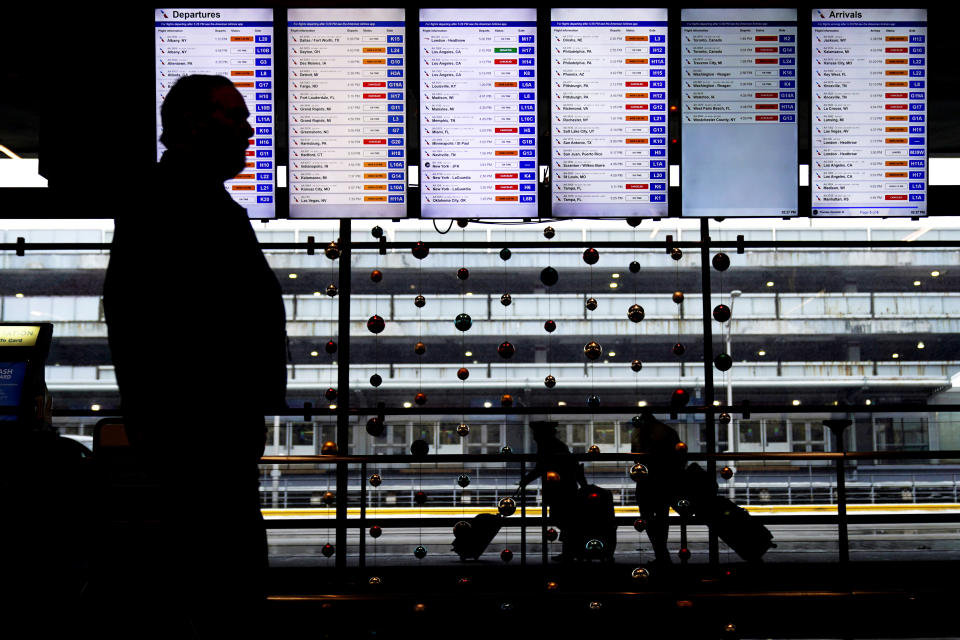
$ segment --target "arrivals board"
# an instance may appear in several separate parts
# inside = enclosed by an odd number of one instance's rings
[[[492,218],[537,217],[537,74],[536,9],[420,9],[420,72],[418,76],[420,99],[420,168],[421,216],[431,218],[487,217]]]
[[[369,218],[406,216],[406,129],[405,17],[403,9],[313,9],[288,9],[288,66],[289,200],[291,218]]]
[[[680,56],[681,60],[680,86],[682,147],[681,184],[683,191],[682,215],[695,217],[792,216],[797,214],[798,169],[797,114],[797,20],[796,9],[686,9],[681,12]]]
[[[250,113],[249,122],[255,133],[246,152],[246,168],[224,185],[235,201],[245,208],[250,218],[271,218],[275,216],[275,180],[276,170],[275,143],[273,9],[155,9],[157,132],[162,133],[160,108],[171,86],[181,77],[187,75],[219,75],[230,79],[242,95]],[[163,145],[158,142],[158,159],[164,151]]]
[[[555,9],[551,10],[550,73],[552,156],[551,162],[552,214],[561,217],[602,217],[667,216],[668,169],[667,138],[667,9]]]
[[[812,10],[812,106],[811,211],[814,216],[926,216],[927,156],[927,9],[816,9]]]

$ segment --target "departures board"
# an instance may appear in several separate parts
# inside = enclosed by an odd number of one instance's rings
[[[796,8],[668,9],[529,8],[487,9],[266,8],[262,9],[156,9],[155,18],[157,110],[174,82],[187,73],[227,76],[246,99],[253,129],[245,169],[225,186],[252,218],[275,218],[277,179],[280,175],[282,214],[294,218],[604,218],[682,216],[688,217],[835,216],[924,216],[928,200],[928,38],[926,9],[814,9],[799,22]],[[810,192],[800,203],[799,166],[809,163]],[[799,157],[799,136],[810,136],[810,156]],[[671,169],[679,174],[679,189],[671,189]]]
[[[567,217],[667,216],[668,173],[667,136],[667,9],[625,9],[614,12],[604,9],[553,9],[551,13],[551,131],[552,139],[551,178],[553,215]]]
[[[291,218],[348,218],[405,217],[407,204],[406,111],[405,18],[403,9],[337,9],[289,9],[288,14],[288,61],[289,197]]]
[[[249,119],[254,135],[246,152],[246,166],[242,172],[225,183],[225,187],[234,200],[246,209],[250,218],[275,218],[276,146],[274,51],[274,25],[272,9],[156,9],[154,26],[155,40],[156,119],[158,137],[162,133],[160,110],[168,91],[179,78],[186,75],[217,75],[229,78],[242,95],[251,114]],[[163,145],[158,142],[158,160],[164,150]]]

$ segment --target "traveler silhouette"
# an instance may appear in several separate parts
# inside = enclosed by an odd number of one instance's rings
[[[674,429],[655,419],[651,413],[646,412],[634,420],[634,429],[631,436],[631,452],[651,454],[641,461],[649,472],[638,480],[636,488],[636,498],[641,517],[645,522],[649,539],[654,550],[656,564],[664,566],[669,565],[671,561],[667,545],[669,530],[669,510],[679,489],[682,478],[683,464],[682,457],[675,447],[681,440]]]
[[[560,529],[560,538],[562,545],[562,552],[554,560],[568,562],[579,556],[582,536],[577,516],[578,498],[578,489],[581,484],[586,486],[582,468],[573,457],[567,445],[557,438],[557,422],[534,422],[530,424],[537,447],[536,466],[519,481],[521,488],[538,478],[542,477],[543,503],[550,508],[550,516]]]
[[[285,407],[287,345],[281,288],[259,246],[245,209],[232,200],[222,184],[247,166],[246,152],[252,132],[244,99],[228,79],[217,76],[185,76],[171,88],[161,108],[163,156],[143,185],[140,201],[117,203],[114,237],[104,287],[103,304],[124,418],[131,446],[159,491],[147,514],[156,514],[157,526],[144,525],[143,535],[126,546],[131,557],[113,558],[101,568],[106,597],[123,597],[134,637],[152,633],[169,637],[246,635],[256,628],[264,598],[263,581],[267,564],[266,535],[259,502],[258,462],[265,449],[265,414]]]

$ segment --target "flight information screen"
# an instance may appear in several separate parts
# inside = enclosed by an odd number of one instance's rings
[[[667,9],[622,9],[613,14],[607,9],[552,9],[551,14],[551,121],[553,146],[551,164],[552,214],[562,217],[667,216],[668,169],[667,144]]]
[[[682,215],[698,217],[769,216],[792,216],[797,214],[798,169],[797,112],[797,17],[795,9],[688,9],[681,12],[680,54],[681,58],[681,121],[682,143],[681,182],[683,192]]]
[[[420,99],[420,164],[421,212],[423,217],[496,217],[517,218],[537,216],[537,120],[536,9],[420,9],[420,72],[418,76]]]
[[[171,86],[181,77],[187,75],[220,75],[230,79],[242,95],[251,114],[249,121],[255,132],[248,149],[246,167],[240,174],[225,183],[225,187],[236,202],[245,207],[250,218],[271,218],[275,216],[275,143],[273,9],[155,9],[156,80],[157,135],[161,134],[160,108]],[[165,149],[158,141],[158,159]]]
[[[406,118],[405,21],[403,9],[290,9],[288,13],[289,197],[291,218],[369,218],[406,216],[407,199]]]
[[[927,9],[813,9],[812,14],[812,108],[811,211],[814,216],[926,216],[927,156]]]

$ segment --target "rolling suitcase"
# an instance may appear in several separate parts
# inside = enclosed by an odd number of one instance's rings
[[[680,497],[689,500],[692,513],[705,524],[717,533],[718,537],[722,540],[742,558],[748,561],[759,561],[767,550],[776,546],[772,541],[773,537],[769,530],[756,519],[752,519],[749,513],[727,498],[717,495],[718,486],[699,465],[690,464],[684,472],[679,490]]]
[[[598,559],[607,562],[612,562],[617,543],[616,534],[617,528],[612,493],[607,489],[594,485],[587,485],[579,491],[580,523],[578,534],[581,541],[578,556],[586,560]]]
[[[452,545],[452,550],[458,554],[461,560],[466,561],[469,557],[477,561],[501,528],[502,516],[488,513],[481,513],[474,517],[470,523],[470,527],[461,529],[455,526],[454,530],[455,538]]]

